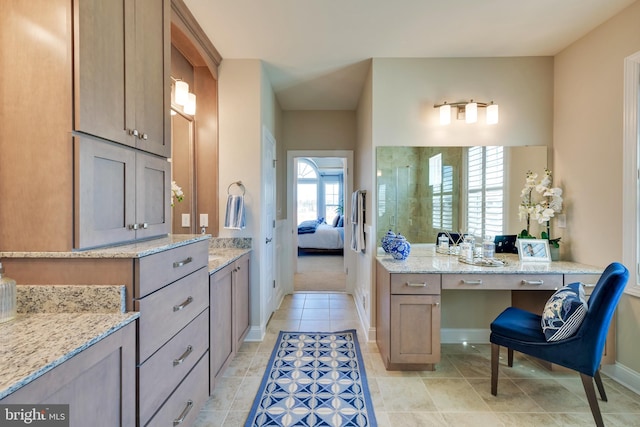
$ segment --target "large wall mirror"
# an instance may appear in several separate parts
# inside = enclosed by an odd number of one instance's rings
[[[172,234],[189,234],[196,233],[196,222],[194,216],[197,204],[194,177],[195,179],[194,138],[194,125],[193,118],[173,109],[171,110],[171,128],[172,154],[171,158],[172,178],[181,188],[184,194],[182,202],[173,199]]]
[[[389,230],[402,234],[412,243],[435,243],[437,234],[441,231],[461,232],[474,234],[478,238],[503,234],[517,234],[527,225],[519,221],[518,212],[520,194],[525,182],[526,172],[530,170],[541,174],[547,166],[547,146],[501,147],[393,147],[381,146],[376,149],[377,187],[377,237],[383,236]]]

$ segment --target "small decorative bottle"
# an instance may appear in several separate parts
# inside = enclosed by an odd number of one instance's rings
[[[16,315],[16,281],[5,276],[4,274],[4,270],[0,262],[0,323],[2,323],[13,319]]]
[[[485,236],[482,246],[483,251],[481,256],[485,259],[490,259],[494,258],[495,252],[495,244],[491,236]]]
[[[471,235],[466,235],[463,241],[460,246],[460,250],[459,259],[464,262],[473,263],[474,250],[475,244],[475,239]]]

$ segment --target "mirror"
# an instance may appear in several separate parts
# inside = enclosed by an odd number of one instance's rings
[[[171,109],[171,130],[172,148],[171,167],[172,179],[182,190],[184,194],[183,200],[179,203],[174,197],[172,211],[172,234],[189,234],[196,233],[195,206],[196,208],[194,177],[194,124],[191,117],[183,115],[178,111]],[[189,226],[183,226],[183,214],[189,215]]]
[[[525,183],[526,172],[530,170],[541,174],[547,166],[547,146],[495,147],[418,147],[382,146],[376,148],[377,182],[377,224],[376,229],[378,240],[389,230],[402,234],[412,243],[435,243],[438,232],[445,231],[471,233],[480,239],[486,235],[517,234],[526,226],[519,221],[518,212],[521,191]]]

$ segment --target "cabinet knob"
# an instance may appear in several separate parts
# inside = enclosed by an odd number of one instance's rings
[[[138,135],[139,139],[147,140],[148,138],[148,134],[144,133],[141,133]]]
[[[136,223],[132,224],[130,224],[128,225],[128,229],[134,231],[132,230],[137,230],[139,227],[140,226]]]
[[[441,305],[439,304],[441,303],[437,302],[433,304],[434,306],[438,307]]]
[[[138,130],[134,129],[129,129],[128,132],[129,135],[134,135],[132,136],[138,137],[139,133]]]
[[[145,229],[147,229],[149,227],[148,223],[144,222],[146,223],[141,223],[139,224],[140,228]]]

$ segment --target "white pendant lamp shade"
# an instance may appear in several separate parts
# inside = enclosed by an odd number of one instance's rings
[[[491,104],[487,106],[486,113],[486,123],[489,125],[497,124],[499,120],[499,108],[497,104],[495,104],[491,103]]]
[[[187,104],[188,100],[189,90],[189,86],[187,82],[178,80],[175,83],[174,100],[176,104],[183,106]]]
[[[440,115],[440,124],[443,125],[449,125],[451,121],[451,107],[449,104],[445,104],[439,107]]]
[[[465,119],[466,123],[475,123],[477,120],[477,103],[476,103],[472,101],[465,105]]]
[[[196,114],[196,95],[192,93],[188,93],[188,99],[185,105],[184,106],[184,112],[185,114],[194,115]]]

